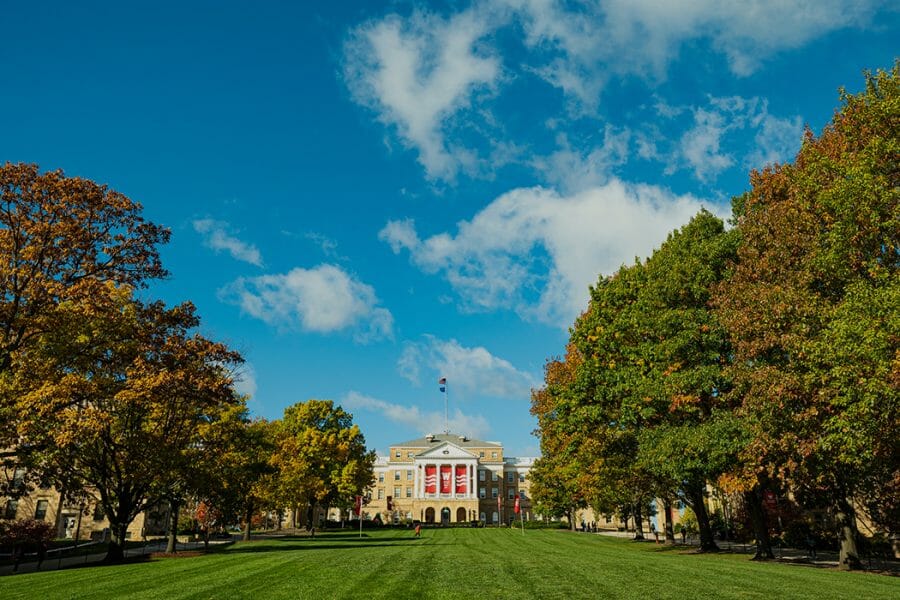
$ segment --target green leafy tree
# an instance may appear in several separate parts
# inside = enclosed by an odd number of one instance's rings
[[[741,414],[751,431],[752,442],[744,458],[766,474],[785,480],[797,494],[827,498],[842,538],[840,564],[847,569],[859,566],[853,499],[882,496],[878,490],[897,489],[900,454],[900,351],[898,347],[900,293],[900,61],[889,71],[866,76],[866,90],[854,95],[841,91],[841,106],[818,139],[809,131],[795,162],[754,173],[739,225],[743,241],[734,274],[717,295],[718,312],[734,343],[734,381],[742,400]],[[896,533],[897,522],[882,525]]]
[[[201,447],[195,450],[198,455],[193,463],[192,492],[208,508],[217,511],[224,519],[234,522],[243,519],[245,524],[244,539],[250,540],[250,528],[253,516],[268,500],[267,481],[275,472],[272,462],[272,456],[275,449],[275,424],[260,419],[250,420],[245,405],[239,404],[230,407],[216,420],[202,424],[198,433],[203,442]]]
[[[366,450],[365,439],[358,426],[352,423],[352,415],[328,400],[309,400],[288,407],[277,427],[275,452],[272,457],[272,464],[277,470],[276,483],[280,498],[286,506],[306,508],[307,524],[313,527],[312,519],[317,507],[348,506],[354,496],[361,494],[374,480],[375,452]]]

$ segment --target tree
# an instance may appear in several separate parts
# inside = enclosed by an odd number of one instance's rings
[[[530,472],[531,483],[531,493],[536,503],[538,512],[553,517],[566,517],[574,531],[576,510],[586,507],[587,503],[578,486],[580,474],[575,458],[572,454],[572,438],[565,426],[562,412],[565,395],[575,393],[574,388],[577,372],[582,360],[574,345],[569,344],[565,358],[561,360],[549,360],[545,366],[545,387],[532,390],[531,413],[538,419],[538,428],[534,433],[540,437],[541,455]]]
[[[16,358],[26,376],[13,379],[13,383],[24,380],[18,402],[21,444],[29,460],[65,489],[84,489],[96,494],[110,525],[113,538],[106,560],[122,560],[127,525],[144,509],[166,496],[175,482],[183,480],[187,458],[199,442],[197,434],[200,425],[218,418],[223,409],[241,402],[233,391],[229,368],[241,360],[239,355],[220,344],[190,333],[200,323],[191,304],[183,304],[170,309],[159,303],[146,304],[134,299],[128,289],[109,283],[90,300],[65,302],[58,307],[58,326],[40,336],[37,348]],[[35,388],[34,379],[43,382]]]
[[[876,496],[900,479],[900,353],[898,341],[900,326],[900,61],[889,71],[866,76],[866,89],[855,96],[841,90],[841,106],[818,139],[809,131],[795,162],[754,172],[739,226],[743,240],[734,273],[717,294],[718,313],[734,344],[734,381],[742,399],[740,414],[751,429],[752,440],[745,457],[768,475],[784,479],[796,494],[827,498],[842,538],[840,562],[845,569],[859,567],[853,501],[860,496]],[[896,533],[897,522],[885,524]]]
[[[276,447],[271,463],[278,469],[277,484],[280,496],[287,506],[306,508],[308,526],[315,526],[312,519],[318,506],[328,507],[338,504],[349,506],[354,496],[358,495],[374,481],[375,452],[366,450],[365,439],[358,426],[352,423],[352,416],[328,400],[310,400],[286,407],[283,419],[277,424]]]
[[[191,484],[192,493],[206,506],[219,512],[224,518],[234,522],[245,519],[244,541],[250,540],[250,527],[253,515],[269,497],[267,478],[276,472],[271,461],[275,446],[275,428],[273,424],[264,420],[250,420],[245,405],[241,404],[227,408],[219,419],[202,425],[198,433],[203,441],[202,448],[193,464]]]
[[[15,353],[36,345],[41,336],[57,327],[56,308],[63,302],[80,302],[102,292],[104,282],[140,287],[148,280],[165,276],[156,247],[169,240],[169,231],[140,217],[141,206],[119,193],[85,179],[65,177],[62,171],[40,173],[37,165],[6,163],[0,167],[0,379],[10,377],[15,365]],[[0,395],[0,447],[17,448],[18,423],[14,408],[15,396]],[[5,457],[6,467],[21,464],[21,457],[14,453]]]

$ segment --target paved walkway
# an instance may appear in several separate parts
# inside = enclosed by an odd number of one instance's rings
[[[825,551],[818,551],[813,559],[805,549],[773,547],[773,552],[777,560],[782,562],[820,567],[837,567],[839,563],[839,556],[837,552]],[[873,559],[863,558],[863,567],[868,570],[884,571],[900,576],[900,561],[890,559],[872,558]],[[755,545],[719,540],[715,540],[718,547],[724,551],[743,554],[754,554],[756,549]],[[694,536],[688,536],[685,543],[682,542],[680,536],[676,536],[675,547],[684,547],[685,549],[699,546],[699,538]],[[618,531],[598,531],[596,535],[633,539],[635,533]],[[651,534],[645,533],[644,543],[655,543],[655,537]],[[661,535],[659,544],[663,544],[663,540]]]
[[[36,555],[28,553],[15,572],[13,565],[6,565],[0,566],[0,576],[12,574],[54,570],[91,564],[101,563],[107,554],[96,542],[86,542],[78,545],[79,550],[95,548],[94,552],[89,551],[82,555],[65,557],[61,556],[62,552],[49,551],[47,557],[38,568]],[[167,542],[164,538],[147,543],[140,547],[127,548],[124,553],[126,558],[134,558],[158,552],[164,552]],[[177,543],[177,551],[182,552],[203,549],[205,544],[201,541],[197,542]],[[228,544],[240,537],[233,536],[229,539],[220,539],[210,540],[210,546]],[[71,550],[69,547],[60,550]]]

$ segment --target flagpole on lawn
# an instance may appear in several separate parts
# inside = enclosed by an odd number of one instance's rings
[[[524,527],[524,516],[520,504],[520,495],[516,494],[515,499],[514,512],[520,515],[521,530],[523,535],[525,534]]]

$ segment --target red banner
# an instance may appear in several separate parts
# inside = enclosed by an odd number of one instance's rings
[[[458,465],[456,468],[455,487],[456,494],[463,494],[467,492],[467,467],[464,465]]]
[[[354,513],[357,515],[361,515],[362,500],[363,502],[362,496],[356,496],[354,509]]]
[[[515,495],[515,499],[514,511],[517,515],[520,511],[520,500],[519,495]]]
[[[425,470],[425,494],[432,494],[436,493],[436,485],[437,481],[436,470],[436,465],[426,465]]]
[[[450,465],[441,465],[440,472],[440,476],[441,481],[440,486],[440,492],[443,494],[450,494],[452,491],[452,470]]]

